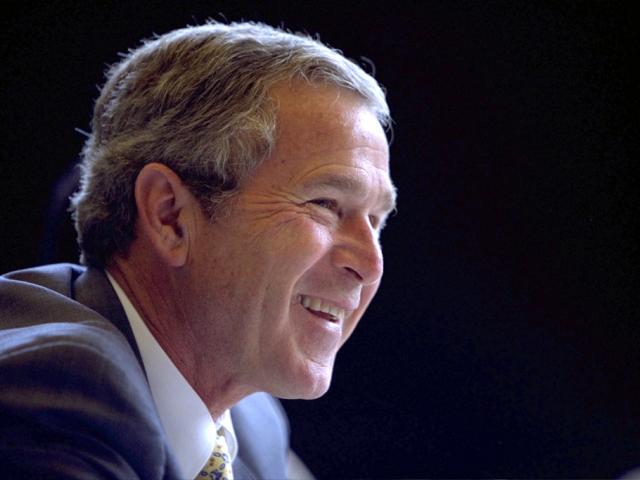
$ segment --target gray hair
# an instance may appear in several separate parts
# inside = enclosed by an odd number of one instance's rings
[[[125,253],[133,240],[137,213],[134,196],[135,179],[144,165],[151,162],[160,162],[176,172],[200,203],[205,213],[213,220],[221,203],[232,196],[241,180],[253,170],[272,150],[275,144],[276,108],[268,93],[277,83],[296,80],[334,85],[357,93],[385,127],[389,126],[390,118],[384,92],[372,77],[340,53],[305,35],[291,33],[259,23],[239,23],[225,24],[213,22],[204,25],[180,29],[144,42],[141,47],[131,51],[106,73],[107,80],[95,105],[91,132],[82,150],[82,176],[80,190],[71,198],[82,263],[104,267],[115,252]]]

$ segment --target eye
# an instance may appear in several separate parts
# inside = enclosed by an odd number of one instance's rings
[[[317,198],[319,199],[314,199],[308,202],[319,207],[332,211],[332,212],[339,213],[339,206],[337,201],[332,199],[326,198]]]

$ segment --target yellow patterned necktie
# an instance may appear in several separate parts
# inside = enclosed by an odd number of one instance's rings
[[[203,480],[207,479],[212,480],[233,480],[233,475],[229,452],[226,440],[222,428],[216,432],[218,433],[214,450],[209,459],[195,480]]]

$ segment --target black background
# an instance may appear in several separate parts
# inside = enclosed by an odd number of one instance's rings
[[[87,130],[92,106],[105,66],[144,37],[213,18],[258,20],[319,34],[323,40],[353,58],[368,57],[376,63],[377,77],[386,87],[395,122],[391,169],[399,191],[399,212],[383,235],[387,273],[376,301],[339,357],[331,391],[319,401],[284,403],[291,417],[293,445],[318,477],[598,477],[619,475],[640,463],[640,332],[638,321],[638,240],[631,233],[638,224],[638,188],[630,172],[636,159],[637,124],[631,118],[638,105],[638,87],[630,72],[638,60],[638,14],[628,4],[603,2],[351,2],[340,6],[326,2],[208,2],[77,4],[53,1],[32,6],[5,1],[0,19],[2,61],[1,142],[2,215],[0,271],[38,264],[48,194],[55,180],[76,157],[84,139],[74,128]]]

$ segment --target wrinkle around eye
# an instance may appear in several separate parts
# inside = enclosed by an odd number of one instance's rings
[[[285,194],[276,194],[271,192],[268,194],[263,193],[259,194],[255,193],[246,199],[241,208],[250,214],[254,220],[265,220],[283,216],[290,216],[287,222],[299,216],[301,209],[299,203],[299,199]]]
[[[262,206],[282,203],[283,204],[296,204],[301,202],[302,198],[296,195],[289,193],[283,193],[270,192],[266,193],[252,193],[247,196],[246,205],[253,205]]]

